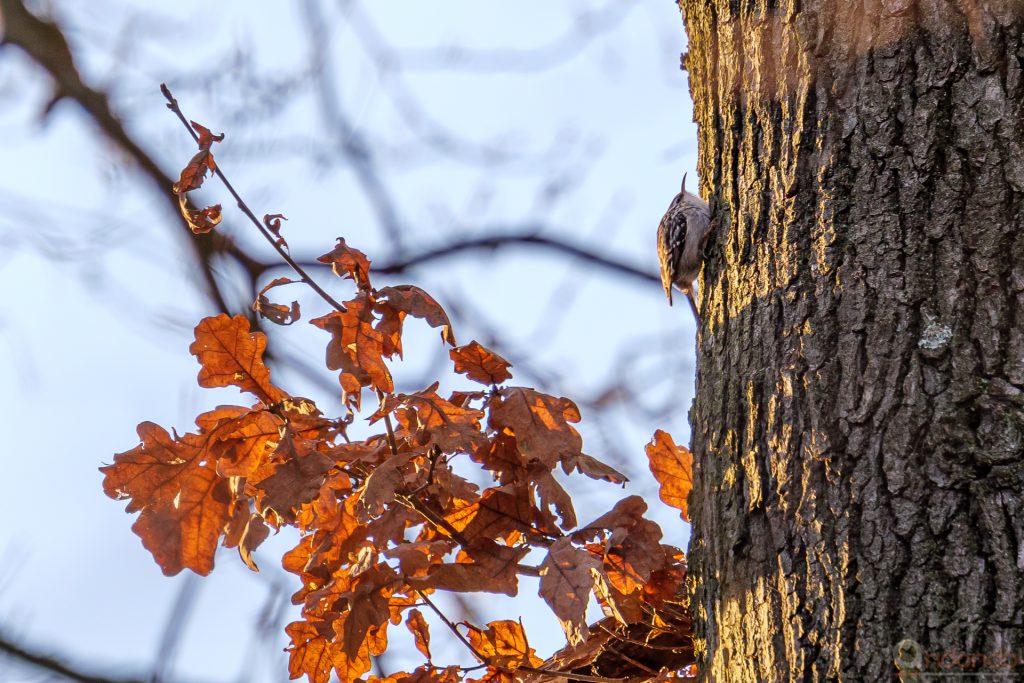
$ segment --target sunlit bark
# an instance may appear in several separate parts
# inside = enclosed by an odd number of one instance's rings
[[[686,60],[700,133],[701,191],[718,192],[731,208],[731,222],[713,236],[702,281],[698,387],[692,417],[695,455],[691,592],[702,677],[711,681],[892,680],[897,643],[917,642],[925,669],[942,653],[980,653],[966,669],[1007,672],[991,655],[1014,653],[1020,670],[1024,652],[1024,104],[1024,3],[1014,0],[789,0],[681,0],[691,50]]]

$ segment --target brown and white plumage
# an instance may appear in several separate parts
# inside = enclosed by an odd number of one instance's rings
[[[697,312],[693,297],[693,283],[702,266],[704,245],[712,225],[711,209],[706,201],[685,189],[686,177],[685,173],[680,191],[674,198],[659,225],[657,239],[657,244],[662,283],[671,306],[672,303],[672,286],[676,287],[686,294],[696,316]]]

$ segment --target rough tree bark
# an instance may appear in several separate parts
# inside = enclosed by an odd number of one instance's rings
[[[731,207],[731,222],[712,238],[702,282],[697,395],[691,415],[695,456],[690,588],[701,678],[718,682],[810,680],[878,681],[895,679],[894,647],[904,640],[903,659],[936,670],[937,655],[966,652],[989,656],[952,664],[965,670],[1024,671],[1024,329],[1024,2],[1016,0],[680,0],[689,39],[688,69],[700,137],[699,169],[704,193],[718,192]]]

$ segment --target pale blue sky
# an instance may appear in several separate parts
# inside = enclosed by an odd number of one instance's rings
[[[0,489],[5,522],[0,528],[0,623],[26,641],[122,675],[145,674],[183,577],[165,578],[133,533],[123,504],[103,497],[97,466],[136,444],[135,424],[146,419],[186,432],[201,409],[238,400],[232,391],[199,389],[189,348],[192,325],[210,311],[163,200],[94,129],[75,105],[62,102],[44,122],[39,115],[49,95],[48,81],[21,54],[0,51],[0,356],[0,411],[8,420]],[[694,175],[696,139],[685,76],[677,67],[684,42],[678,11],[671,2],[451,0],[444,2],[315,2],[331,39],[330,66],[357,131],[387,151],[381,173],[397,202],[409,252],[496,227],[546,226],[546,234],[595,245],[654,273],[654,231],[685,170]],[[382,261],[390,248],[352,173],[335,163],[315,97],[278,88],[257,95],[248,82],[301,72],[310,62],[306,3],[184,1],[159,9],[139,0],[55,0],[49,5],[68,33],[89,83],[110,89],[128,127],[172,174],[191,154],[190,141],[157,92],[161,80],[171,84],[188,115],[227,136],[216,158],[258,213],[285,213],[293,253],[311,255],[328,251],[338,235]],[[445,303],[470,302],[455,319],[461,343],[496,330],[508,346],[563,376],[567,394],[591,394],[623,373],[622,358],[674,381],[652,389],[651,403],[677,395],[679,410],[667,421],[621,412],[599,425],[582,422],[586,451],[605,459],[601,429],[619,433],[627,462],[615,462],[636,480],[626,491],[574,481],[581,521],[603,512],[616,498],[636,491],[647,496],[669,543],[686,543],[676,512],[659,505],[642,449],[659,426],[687,442],[686,416],[692,393],[693,327],[686,306],[669,309],[659,288],[616,278],[538,251],[519,249],[440,262],[388,282],[414,282]],[[268,578],[254,576],[227,550],[211,577],[201,580],[198,606],[188,622],[172,671],[184,681],[286,680],[283,634],[249,658],[255,620],[273,581],[295,582],[279,568],[279,555],[295,538],[283,533],[256,552]],[[561,644],[561,632],[527,581],[516,601],[484,595],[479,610],[490,618],[523,616],[543,657]],[[423,153],[423,136],[449,136],[524,157],[500,169],[488,168],[455,154]],[[416,65],[382,80],[367,58],[367,21]],[[416,382],[437,352],[437,335],[423,326],[407,342],[410,357],[395,375]],[[324,336],[303,323],[275,332],[272,339],[322,364]],[[226,205],[223,228],[270,257],[216,184],[208,184],[207,196]],[[435,48],[455,48],[485,51],[467,66],[437,68]],[[337,405],[293,372],[277,375],[288,390],[316,398],[328,413]],[[419,103],[427,117],[412,125],[391,103],[396,91]],[[563,56],[558,42],[575,24],[586,45]],[[465,653],[441,647],[442,633],[435,627],[437,663]],[[234,72],[223,61],[236,47],[248,56]],[[318,310],[315,300],[302,296],[307,320]],[[609,22],[577,23],[588,10]],[[389,655],[388,667],[402,663],[398,651]],[[0,678],[19,680],[0,663]]]

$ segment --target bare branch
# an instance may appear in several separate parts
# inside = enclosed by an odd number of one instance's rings
[[[373,268],[375,272],[387,274],[397,274],[432,261],[452,257],[468,251],[489,250],[520,245],[538,247],[573,257],[615,274],[624,275],[647,284],[660,286],[660,278],[656,274],[577,245],[554,238],[528,233],[497,232],[486,236],[461,240],[416,254],[396,259],[390,262],[375,263]]]
[[[57,87],[54,102],[65,97],[77,102],[109,138],[133,158],[146,175],[154,182],[174,213],[178,214],[177,199],[169,192],[174,181],[166,175],[150,155],[130,137],[112,110],[105,94],[91,88],[82,80],[65,37],[56,24],[38,18],[27,9],[21,0],[0,0],[0,14],[3,18],[3,34],[0,38],[0,45],[12,44],[18,46],[53,78]],[[213,273],[211,260],[216,252],[211,239],[188,239],[189,244],[201,266],[208,296],[220,310],[227,311],[228,307]],[[184,222],[179,222],[189,238],[193,235]]]
[[[4,653],[17,660],[23,664],[78,683],[146,683],[140,679],[134,678],[115,678],[103,674],[87,673],[60,661],[65,658],[42,654],[12,640],[4,632],[0,630],[0,653]]]

